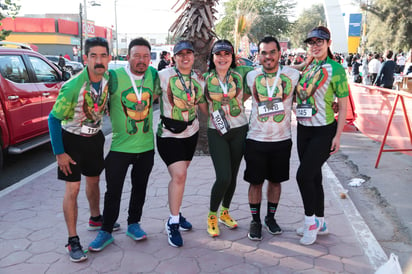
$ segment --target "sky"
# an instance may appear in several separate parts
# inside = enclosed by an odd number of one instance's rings
[[[101,3],[101,6],[92,6],[87,3],[87,19],[95,21],[95,25],[111,27],[115,28],[115,14],[117,15],[117,28],[119,33],[166,33],[169,28],[181,13],[176,13],[176,8],[172,9],[177,0],[151,0],[147,1],[137,0],[95,0]],[[90,3],[94,1],[88,0],[41,0],[37,1],[33,0],[13,0],[20,3],[21,7],[19,16],[23,16],[23,14],[65,13],[79,14],[80,2],[84,7],[84,2]],[[317,3],[323,3],[323,0],[297,0],[296,13],[296,17],[301,13],[303,9]],[[218,7],[219,12],[223,12],[223,4],[224,0],[220,0],[220,7]],[[115,7],[117,12],[115,13]]]

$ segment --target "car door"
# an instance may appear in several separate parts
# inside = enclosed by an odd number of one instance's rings
[[[42,94],[36,86],[30,79],[27,67],[24,61],[23,55],[17,54],[0,54],[1,72],[2,73],[1,82],[3,92],[4,108],[8,123],[10,139],[10,143],[13,144],[23,141],[31,137],[35,134],[41,131],[39,120],[42,112]]]
[[[37,56],[31,55],[27,55],[33,68],[34,78],[34,83],[41,95],[41,114],[39,122],[39,126],[42,132],[48,132],[48,117],[57,98],[60,89],[64,82],[63,82],[59,73],[53,66],[44,59]]]

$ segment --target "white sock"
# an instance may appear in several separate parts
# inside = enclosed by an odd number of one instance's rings
[[[179,215],[170,215],[169,224],[174,224],[179,223]]]

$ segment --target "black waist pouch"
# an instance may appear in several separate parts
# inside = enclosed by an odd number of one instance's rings
[[[162,119],[162,123],[165,127],[165,128],[174,133],[180,133],[184,131],[187,127],[188,125],[192,125],[192,124],[194,120],[188,122],[184,121],[177,120],[165,117],[166,116],[161,115],[160,118]]]

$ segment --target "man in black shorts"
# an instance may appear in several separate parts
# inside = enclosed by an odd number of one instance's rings
[[[245,155],[246,167],[244,174],[244,180],[250,183],[248,195],[252,219],[248,236],[252,240],[262,240],[262,226],[260,216],[260,209],[262,197],[262,189],[264,181],[268,179],[267,198],[267,214],[263,223],[270,234],[276,235],[282,232],[274,217],[280,199],[281,189],[281,182],[289,180],[289,167],[292,143],[291,138],[291,113],[294,90],[299,78],[299,71],[279,64],[281,53],[279,42],[274,37],[266,36],[258,44],[258,57],[262,67],[248,73],[246,77],[247,87],[244,91],[252,96],[252,106],[248,134],[247,134]]]
[[[107,39],[95,37],[85,40],[85,59],[87,63],[87,67],[75,77],[66,83],[61,89],[59,95],[49,116],[49,127],[53,151],[56,156],[58,167],[58,179],[66,181],[63,203],[63,210],[68,232],[68,242],[66,246],[71,261],[80,262],[88,259],[80,244],[76,228],[78,209],[77,199],[80,189],[81,173],[86,177],[86,195],[88,199],[90,209],[89,230],[98,230],[102,224],[102,218],[99,207],[100,194],[99,183],[99,176],[104,167],[103,148],[105,138],[101,130],[102,120],[108,97],[108,81],[109,77],[107,72],[108,64],[111,58]]]

